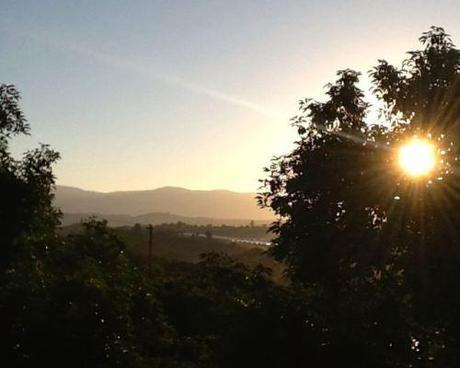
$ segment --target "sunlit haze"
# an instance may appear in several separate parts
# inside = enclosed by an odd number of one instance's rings
[[[288,119],[296,114],[298,100],[306,97],[321,98],[324,84],[335,79],[335,70],[349,67],[363,72],[362,88],[368,91],[367,73],[380,57],[398,64],[406,51],[418,47],[417,37],[432,25],[442,25],[456,40],[460,39],[460,8],[456,1],[349,1],[72,1],[4,1],[2,6],[0,70],[3,82],[15,84],[22,94],[24,110],[32,128],[32,136],[17,139],[13,148],[15,155],[40,142],[48,143],[62,154],[56,169],[57,183],[88,189],[103,191],[146,189],[164,186],[178,186],[194,189],[226,189],[240,191],[255,191],[272,155],[287,153],[296,137]],[[375,108],[368,120],[375,122],[378,115]]]

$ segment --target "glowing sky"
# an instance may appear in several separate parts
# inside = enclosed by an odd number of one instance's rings
[[[325,84],[334,79],[336,70],[350,67],[366,73],[379,57],[398,63],[406,50],[417,48],[417,37],[432,25],[443,26],[460,45],[460,5],[457,1],[325,1],[217,1],[174,1],[44,0],[16,1],[2,0],[0,31],[0,82],[13,83],[22,91],[24,109],[32,127],[32,137],[18,139],[13,147],[15,154],[40,142],[48,143],[62,154],[62,159],[56,168],[58,183],[102,191],[145,189],[169,185],[198,189],[227,189],[241,191],[255,191],[271,156],[288,151],[295,136],[288,119],[296,113],[298,99],[306,97],[320,97]]]

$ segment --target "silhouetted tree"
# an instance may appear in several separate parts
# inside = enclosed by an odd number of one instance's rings
[[[43,287],[46,282],[46,276],[42,271],[43,259],[53,245],[55,237],[54,229],[58,222],[58,213],[51,205],[54,179],[51,169],[52,164],[58,159],[59,155],[44,145],[37,149],[26,152],[21,160],[13,158],[9,150],[10,139],[16,135],[29,133],[29,126],[19,107],[20,93],[11,85],[0,85],[0,263],[0,348],[6,363],[10,357],[14,360],[25,356],[23,349],[23,342],[28,336],[30,327],[43,300]]]
[[[458,151],[460,113],[459,96],[460,54],[442,28],[434,27],[420,38],[424,48],[410,53],[400,70],[383,61],[371,72],[376,95],[382,102],[386,125],[373,125],[365,119],[369,106],[362,91],[357,87],[359,73],[349,70],[338,71],[338,81],[327,86],[328,100],[323,103],[307,99],[300,102],[300,115],[293,118],[293,124],[298,128],[299,139],[292,153],[273,160],[259,196],[260,205],[271,207],[280,219],[270,226],[276,237],[271,252],[277,259],[286,262],[292,278],[311,291],[313,298],[311,304],[328,331],[323,347],[323,364],[330,366],[363,366],[384,367],[407,366],[435,367],[453,366],[459,353],[460,321],[459,309],[460,297],[455,282],[460,276],[460,255],[458,231],[460,206],[457,177],[455,173]],[[396,163],[399,144],[415,134],[431,139],[437,146],[442,159],[431,176],[415,181],[399,171]]]
[[[160,296],[171,324],[177,329],[178,336],[183,340],[182,358],[189,357],[189,360],[197,362],[196,355],[201,356],[200,366],[219,367],[276,367],[315,366],[320,348],[321,329],[304,300],[309,300],[303,290],[282,288],[270,279],[270,270],[260,266],[252,269],[236,262],[228,257],[216,254],[205,254],[198,265],[185,273],[173,273],[162,289]]]

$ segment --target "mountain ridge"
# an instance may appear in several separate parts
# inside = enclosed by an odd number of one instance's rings
[[[260,209],[256,202],[255,193],[244,193],[225,190],[192,190],[180,187],[162,187],[148,190],[103,192],[92,191],[70,186],[57,185],[55,191],[55,206],[67,214],[89,214],[121,216],[125,215],[133,217],[149,215],[153,213],[173,215],[178,217],[238,220],[270,221],[275,217],[268,209]]]
[[[61,189],[72,190],[80,192],[92,193],[103,194],[130,193],[141,193],[157,191],[170,190],[176,190],[186,192],[199,192],[203,193],[216,192],[230,193],[251,195],[256,193],[252,192],[244,192],[234,191],[226,189],[212,189],[208,190],[198,189],[190,189],[182,187],[176,186],[164,186],[156,188],[149,189],[129,190],[118,190],[105,192],[96,190],[86,189],[81,188],[68,185],[56,185],[56,187]]]

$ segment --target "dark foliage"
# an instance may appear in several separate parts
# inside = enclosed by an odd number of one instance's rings
[[[460,355],[459,305],[460,299],[455,282],[460,276],[459,200],[457,168],[460,114],[459,106],[460,90],[460,54],[442,28],[434,27],[420,38],[424,48],[410,53],[401,70],[382,60],[370,73],[377,97],[384,103],[383,113],[387,126],[365,124],[367,104],[361,91],[356,87],[358,73],[348,70],[338,72],[339,78],[336,83],[327,86],[329,100],[324,103],[306,100],[300,102],[301,115],[293,119],[300,136],[293,153],[273,160],[259,197],[260,205],[269,206],[280,216],[271,229],[276,234],[272,254],[279,260],[286,262],[292,279],[313,291],[312,305],[329,331],[323,352],[338,359],[334,362],[325,360],[329,366],[420,367],[435,367],[455,366]],[[438,147],[439,163],[431,175],[417,180],[404,175],[397,166],[397,150],[400,144],[414,135],[430,140]]]
[[[125,244],[104,222],[89,220],[78,233],[65,234],[58,230],[59,214],[52,206],[54,183],[52,165],[60,156],[46,146],[26,153],[21,160],[13,159],[7,147],[13,135],[28,132],[28,127],[18,105],[19,95],[13,86],[3,86],[0,104],[1,111],[0,222],[1,245],[0,292],[0,358],[2,365],[10,367],[44,366],[49,367],[198,367],[293,364],[307,358],[302,342],[316,331],[316,325],[303,323],[308,319],[308,311],[295,305],[298,296],[274,283],[269,270],[261,266],[249,268],[226,257],[210,253],[197,264],[168,262],[157,259],[151,273],[146,273],[145,264],[132,257]],[[291,342],[287,339],[288,330],[301,338],[293,350]],[[129,232],[143,239],[142,229],[136,227]],[[202,239],[208,244],[214,239]]]

